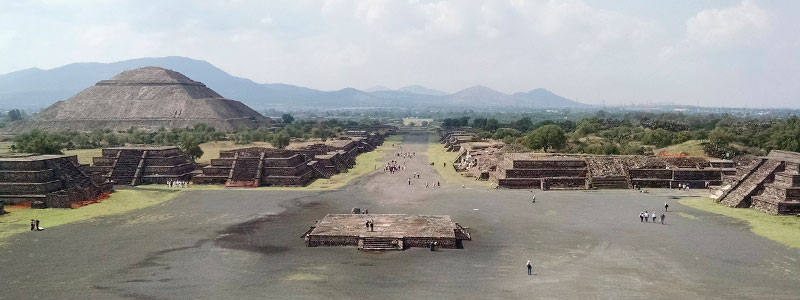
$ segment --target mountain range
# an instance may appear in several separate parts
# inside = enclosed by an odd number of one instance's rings
[[[363,90],[349,88],[333,91],[326,91],[280,83],[259,84],[248,79],[233,76],[205,61],[175,56],[166,57],[133,59],[111,63],[75,63],[48,70],[32,68],[0,75],[0,108],[40,109],[70,97],[102,80],[110,78],[126,70],[149,66],[157,66],[177,71],[196,81],[202,82],[207,86],[227,98],[240,101],[255,109],[294,107],[341,108],[376,107],[488,107],[550,108],[567,108],[588,107],[588,105],[562,97],[544,89],[536,89],[523,93],[505,94],[483,86],[474,86],[452,94],[418,85],[408,86],[394,90],[381,86]]]

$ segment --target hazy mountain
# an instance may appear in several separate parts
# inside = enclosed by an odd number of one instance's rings
[[[406,86],[399,89],[397,91],[405,92],[415,94],[426,95],[439,96],[443,96],[448,94],[449,93],[443,91],[432,89],[427,88],[423,86],[417,85],[409,85],[411,86]]]
[[[578,107],[587,105],[558,96],[542,89],[537,89],[526,93],[504,94],[482,86],[473,87],[451,94],[417,85],[408,86],[397,90],[392,90],[383,86],[377,86],[363,91],[351,88],[347,88],[335,91],[324,91],[281,83],[259,84],[248,79],[232,76],[207,62],[183,57],[168,57],[135,59],[111,63],[75,63],[48,70],[33,68],[0,75],[0,108],[40,109],[70,97],[102,80],[110,78],[126,70],[149,66],[159,66],[177,71],[196,81],[200,81],[226,98],[238,100],[255,109],[263,109],[271,107],[322,107],[327,108],[397,106],[461,106],[465,107],[514,106],[535,108],[556,107]]]

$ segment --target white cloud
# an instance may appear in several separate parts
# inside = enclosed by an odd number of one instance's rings
[[[744,0],[738,6],[724,9],[711,9],[703,10],[686,22],[686,36],[688,40],[692,41],[704,46],[713,46],[731,43],[768,28],[768,19],[767,12],[758,6],[755,2],[748,0]]]

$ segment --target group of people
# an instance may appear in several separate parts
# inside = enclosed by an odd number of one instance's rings
[[[41,231],[45,229],[41,227],[40,226],[40,221],[37,219],[31,219],[31,221],[30,226],[31,224],[30,230],[33,231]]]
[[[374,221],[371,217],[370,219],[366,221],[366,228],[370,231],[374,231]]]
[[[397,161],[391,160],[384,168],[384,172],[389,172],[392,174],[400,170],[405,170],[405,166],[401,166]]]
[[[688,184],[684,184],[680,183],[679,185],[678,183],[678,189],[684,191],[688,191],[690,188]]]
[[[648,222],[649,224],[649,220],[652,219],[652,223],[656,223],[658,218],[659,220],[660,218],[660,222],[663,226],[665,218],[665,213],[661,212],[660,216],[655,212],[650,213],[649,211],[645,210],[644,212],[640,212],[640,222]],[[668,208],[668,205],[669,204],[665,203],[665,212]]]
[[[168,187],[173,188],[187,188],[189,187],[189,183],[188,181],[174,180],[168,180],[166,184],[167,184]]]

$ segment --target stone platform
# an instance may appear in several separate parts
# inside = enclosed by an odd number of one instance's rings
[[[429,247],[431,242],[436,242],[439,248],[462,248],[462,241],[471,239],[467,229],[454,222],[446,215],[416,215],[394,214],[328,214],[308,230],[303,236],[308,247],[327,246],[355,246],[362,250],[401,250],[413,247]],[[366,226],[367,220],[373,220],[374,228],[371,232]]]

